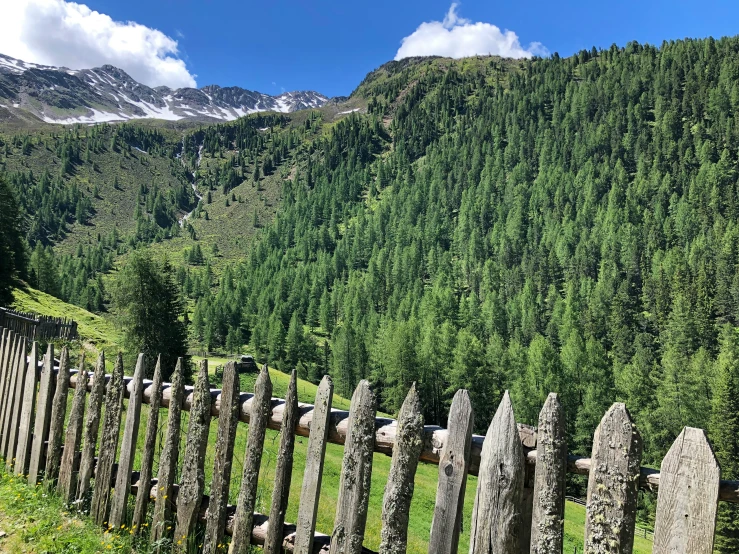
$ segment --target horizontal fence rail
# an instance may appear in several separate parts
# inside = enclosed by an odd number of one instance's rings
[[[117,529],[136,521],[136,534],[150,524],[152,546],[169,539],[174,553],[218,553],[228,542],[230,554],[247,554],[251,544],[261,545],[266,553],[373,554],[364,546],[374,452],[393,456],[385,479],[379,553],[396,554],[407,551],[408,515],[418,461],[439,465],[437,489],[428,554],[457,554],[461,529],[467,524],[470,531],[470,554],[562,552],[566,472],[588,475],[584,541],[585,552],[631,553],[635,535],[653,536],[636,527],[638,487],[658,491],[653,553],[712,553],[718,501],[739,502],[739,482],[720,480],[720,469],[704,430],[685,427],[657,470],[641,467],[642,443],[639,431],[623,403],[612,404],[595,431],[591,458],[570,456],[566,451],[565,415],[556,393],[551,393],[542,408],[536,428],[516,423],[511,397],[506,391],[484,437],[472,434],[474,415],[467,390],[456,391],[450,410],[448,428],[424,425],[416,387],[410,389],[397,420],[376,416],[377,397],[367,381],[359,382],[348,411],[332,409],[333,383],[326,375],[318,388],[315,405],[297,402],[297,375],[293,370],[286,400],[272,397],[272,384],[266,365],[260,370],[254,393],[238,392],[238,372],[233,361],[223,370],[223,389],[210,389],[207,361],[201,360],[193,387],[183,385],[184,365],[180,358],[170,383],[162,383],[162,368],[157,361],[153,382],[143,378],[148,362],[140,354],[133,377],[125,377],[122,354],[118,354],[111,376],[105,374],[105,357],[101,352],[93,372],[88,372],[82,355],[78,369],[72,369],[67,346],[56,360],[51,342],[42,361],[38,345],[21,333],[0,327],[0,454],[8,470],[57,491],[67,503],[90,505],[90,516],[100,525]],[[327,442],[344,445],[333,531],[329,536],[315,531]],[[255,507],[266,429],[280,431],[270,515],[258,514]],[[308,438],[297,523],[285,523],[293,464],[294,434]],[[236,455],[244,455],[237,505],[228,505],[233,463]],[[465,522],[464,508],[468,473],[477,475],[471,521]],[[238,423],[250,424],[245,452],[233,452]],[[210,495],[204,495],[206,450],[215,450]],[[141,422],[142,404],[151,404],[157,416]],[[137,436],[145,431],[144,450],[137,463]],[[157,430],[158,407],[166,409],[167,423]],[[218,426],[216,444],[207,442],[212,423]],[[158,473],[154,476],[153,461],[157,441],[160,453]],[[146,505],[153,502],[153,516],[149,524]],[[186,426],[180,415],[189,412]]]

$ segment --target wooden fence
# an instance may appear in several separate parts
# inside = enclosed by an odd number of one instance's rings
[[[405,553],[409,510],[418,461],[439,464],[437,494],[430,535],[429,554],[457,553],[461,525],[470,526],[470,553],[562,553],[566,471],[588,475],[585,552],[631,553],[633,544],[639,486],[659,490],[653,552],[711,553],[718,501],[739,502],[739,481],[720,481],[720,470],[704,431],[685,427],[657,471],[640,467],[641,438],[624,404],[616,403],[607,412],[596,430],[591,459],[567,456],[563,410],[554,392],[545,400],[536,429],[516,424],[510,398],[506,392],[484,437],[472,435],[473,415],[468,392],[460,389],[453,398],[447,429],[424,425],[417,391],[412,386],[396,420],[376,417],[376,397],[365,380],[355,390],[349,412],[331,409],[333,386],[328,375],[320,383],[314,405],[298,404],[296,375],[293,371],[285,400],[273,398],[268,370],[261,369],[253,394],[241,392],[234,362],[224,369],[222,389],[213,391],[208,385],[207,362],[200,363],[194,387],[182,385],[183,365],[178,363],[171,383],[162,383],[162,369],[157,362],[152,382],[144,379],[145,360],[140,355],[133,376],[126,378],[120,354],[111,375],[106,375],[104,355],[100,355],[93,373],[71,370],[67,349],[62,349],[57,370],[51,344],[39,369],[39,346],[10,330],[2,330],[0,341],[0,452],[8,469],[55,490],[71,503],[91,498],[90,515],[98,524],[116,528],[126,524],[137,533],[146,528],[153,544],[171,543],[174,552],[222,552],[230,537],[229,552],[246,553],[250,544],[259,544],[268,552],[355,554],[371,552],[363,546],[374,451],[393,455],[383,500],[380,553]],[[327,442],[345,445],[333,533],[330,537],[314,532]],[[267,428],[281,430],[270,514],[255,513],[259,469]],[[294,435],[309,437],[296,524],[284,522],[292,472]],[[236,430],[240,421],[250,424],[237,505],[228,505]],[[205,452],[211,418],[218,417],[214,464],[209,496],[203,495]],[[152,474],[160,407],[169,409],[157,475]],[[468,472],[478,476],[471,521],[462,522]],[[184,452],[180,452],[181,410],[190,412]],[[140,467],[133,468],[139,431],[145,434]],[[142,404],[150,404],[149,420],[141,427]],[[204,534],[198,545],[191,543],[198,525]],[[124,398],[128,398],[124,428],[120,432]]]
[[[46,316],[16,311],[0,307],[0,327],[11,330],[16,333],[24,336],[31,341],[36,340],[46,341],[51,339],[74,340],[78,338],[77,331],[77,323],[71,319]]]

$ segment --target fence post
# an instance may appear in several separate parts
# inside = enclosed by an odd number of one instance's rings
[[[18,443],[15,456],[16,457],[15,470],[16,475],[24,475],[28,472],[31,449],[35,406],[36,400],[36,392],[38,380],[37,376],[38,364],[38,343],[34,342],[32,346],[29,360],[26,369],[26,374],[21,414],[19,426],[20,426],[19,432]]]
[[[421,410],[421,404],[416,388],[416,383],[413,383],[402,405],[397,418],[397,429],[391,464],[383,500],[380,554],[404,554],[407,549],[407,537],[410,506],[414,490],[414,481],[420,454],[423,444],[424,419]]]
[[[207,515],[205,537],[203,545],[203,554],[216,554],[219,550],[218,545],[222,544],[224,539],[231,473],[232,469],[234,444],[239,418],[240,407],[239,374],[236,368],[235,362],[229,362],[223,371],[222,386],[220,397],[220,408],[215,457]]]
[[[486,554],[493,552],[504,554],[519,554],[519,530],[525,467],[523,450],[508,391],[506,391],[489,427],[483,444],[478,479],[478,484],[472,516],[470,543],[470,554]]]
[[[42,466],[45,467],[45,444],[47,440],[50,426],[51,410],[55,387],[56,375],[53,369],[54,355],[53,345],[49,343],[40,379],[32,444],[28,473],[28,485],[35,486],[39,481],[39,476]]]
[[[538,422],[536,459],[531,532],[531,554],[540,554],[561,553],[563,548],[566,467],[567,461],[567,450],[564,413],[557,394],[550,393],[540,413]]]
[[[186,553],[193,549],[194,532],[199,516],[199,512],[205,485],[204,480],[204,464],[208,438],[211,415],[211,398],[208,379],[208,364],[206,359],[200,361],[198,376],[194,388],[194,397],[189,416],[189,423],[179,491],[177,501],[177,520],[174,537],[173,552]]]
[[[21,421],[21,414],[23,407],[23,399],[25,388],[25,382],[27,371],[27,358],[26,354],[27,344],[25,337],[22,341],[21,352],[16,365],[16,379],[15,388],[9,392],[14,396],[13,408],[10,417],[6,467],[9,471],[12,470],[16,460],[16,453]]]
[[[249,431],[241,483],[234,520],[234,527],[229,554],[246,554],[249,549],[253,524],[253,514],[255,506],[259,471],[263,450],[263,446],[267,423],[271,410],[271,403],[272,385],[266,363],[262,368],[255,385],[255,392],[252,402],[252,408],[249,423]]]
[[[158,489],[154,509],[150,539],[153,544],[160,543],[162,539],[171,536],[171,530],[173,526],[172,515],[174,508],[173,485],[175,481],[178,461],[181,425],[181,415],[184,393],[183,379],[184,363],[183,358],[178,358],[169,393],[167,432],[160,458],[158,477]]]
[[[454,395],[449,414],[447,428],[447,439],[440,457],[436,498],[430,536],[429,554],[457,554],[463,511],[468,469],[470,463],[471,441],[474,417],[469,395],[467,390],[458,390]]]
[[[18,368],[21,357],[25,357],[25,338],[17,334],[12,360],[8,369],[8,373],[3,394],[5,400],[5,404],[2,416],[2,437],[0,445],[0,454],[6,461],[6,465],[11,462],[12,457],[9,453],[10,436],[12,431],[11,425],[11,421],[15,408],[15,397],[14,392],[19,373]]]
[[[329,375],[324,375],[316,393],[314,408],[311,415],[310,433],[299,506],[295,538],[294,554],[312,554],[315,529],[320,493],[325,453],[328,436],[328,425],[331,413],[333,390],[333,383]]]
[[[0,352],[0,435],[2,432],[2,417],[4,413],[7,398],[4,393],[5,383],[9,375],[9,369],[11,365],[12,356],[15,349],[15,334],[10,329],[3,329],[3,338],[2,349]]]
[[[102,405],[105,392],[105,357],[104,352],[100,352],[94,370],[84,427],[84,443],[81,456],[76,497],[77,501],[83,501],[86,497],[90,487],[90,481],[92,477],[95,452],[99,433]]]
[[[594,434],[590,473],[588,484],[584,552],[617,552],[628,554],[632,553],[634,536],[642,446],[640,435],[623,403],[615,403],[605,414]]]
[[[95,472],[95,483],[90,513],[95,523],[101,526],[106,524],[109,506],[112,475],[118,445],[121,416],[124,393],[123,388],[123,362],[122,355],[119,351],[111,379],[109,383],[105,401],[105,411],[97,465]]]
[[[265,554],[278,554],[282,553],[283,528],[289,497],[292,473],[295,436],[295,429],[298,419],[297,372],[293,368],[286,395],[282,419],[280,443],[275,472],[275,485],[273,490],[271,508],[267,533],[264,546]]]
[[[126,521],[128,498],[131,482],[131,473],[133,465],[140,421],[141,408],[143,396],[143,384],[146,360],[143,354],[139,354],[132,381],[129,386],[131,386],[131,393],[129,397],[124,430],[122,440],[114,490],[110,503],[109,525],[115,528],[119,528]]]
[[[79,370],[76,376],[75,390],[64,442],[64,448],[61,459],[57,490],[66,504],[71,504],[75,497],[77,489],[77,475],[79,464],[78,451],[81,441],[87,388],[88,374],[84,367],[84,352],[80,361]]]
[[[345,444],[334,527],[330,545],[330,554],[360,554],[362,550],[370,492],[375,435],[376,399],[367,380],[361,380],[353,394],[350,407],[347,436]]]
[[[159,355],[155,368],[151,388],[151,394],[144,448],[142,456],[139,483],[132,523],[132,528],[135,533],[140,533],[146,517],[147,509],[150,498],[150,487],[158,426],[160,408],[162,396],[162,384],[161,355]]]
[[[720,469],[704,430],[686,426],[673,444],[662,462],[660,472],[660,483],[654,533],[653,554],[669,554],[675,552],[688,552],[692,554],[712,554],[713,548],[720,478]]]
[[[68,348],[64,347],[61,353],[55,393],[52,404],[49,436],[45,472],[45,483],[48,488],[54,488],[58,476],[65,419],[70,376]]]

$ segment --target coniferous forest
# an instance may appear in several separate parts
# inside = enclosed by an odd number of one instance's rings
[[[478,431],[485,431],[504,390],[510,389],[518,421],[534,424],[548,392],[558,391],[567,413],[570,451],[588,456],[595,427],[613,401],[625,402],[643,433],[645,464],[658,464],[684,425],[708,429],[726,480],[739,474],[739,37],[585,50],[574,56],[527,60],[415,58],[387,64],[366,77],[350,98],[365,102],[366,109],[330,123],[318,111],[306,116],[258,117],[182,131],[186,136],[155,135],[148,148],[171,162],[174,181],[139,201],[138,228],[128,236],[109,234],[64,256],[64,263],[85,265],[84,302],[99,312],[109,308],[102,278],[116,267],[115,259],[144,244],[186,238],[191,241],[174,274],[188,311],[190,345],[207,350],[249,350],[278,368],[298,368],[301,377],[317,382],[324,373],[332,374],[340,394],[349,395],[361,378],[369,378],[380,394],[383,411],[396,412],[412,382],[418,382],[427,423],[445,424],[450,398],[458,388],[470,389]],[[265,176],[279,175],[279,206],[270,218],[219,219],[218,234],[225,243],[236,227],[254,228],[252,239],[224,258],[185,223],[181,232],[175,215],[195,205],[181,162],[201,180],[201,192],[208,191],[193,217],[208,220],[212,192],[226,208],[240,203],[236,190],[243,181],[258,191]],[[51,223],[57,205],[69,222],[95,216],[83,193],[67,190],[42,203]],[[739,510],[722,503],[717,547],[727,553],[739,545]],[[30,262],[21,274],[33,279],[33,256],[62,256],[46,249],[56,241],[25,221]],[[143,130],[115,135],[121,144],[140,144]],[[0,228],[0,249],[12,249],[5,227],[15,225],[10,217]],[[62,187],[35,177],[37,195]],[[20,177],[10,175],[8,188],[23,196]],[[201,149],[214,164],[200,166]]]

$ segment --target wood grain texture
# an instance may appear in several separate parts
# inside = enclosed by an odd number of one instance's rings
[[[431,528],[429,547],[429,554],[457,554],[463,511],[468,469],[470,464],[472,431],[474,423],[473,411],[468,391],[459,389],[453,398],[448,419],[449,438],[440,457],[438,481],[434,512]]]
[[[69,357],[67,347],[63,347],[60,356],[59,375],[52,403],[51,414],[44,480],[46,486],[51,489],[56,485],[61,459],[61,453],[69,386]]]
[[[33,435],[36,399],[36,393],[38,385],[38,343],[34,342],[32,346],[27,366],[19,427],[18,444],[16,450],[15,474],[20,476],[28,473]]]
[[[624,404],[616,402],[605,414],[595,432],[593,440],[592,465],[588,484],[584,552],[589,553],[609,553],[630,554],[633,550],[633,544],[638,492],[639,471],[642,451],[641,437]]]
[[[9,353],[12,352],[11,343],[14,342],[14,333],[7,329],[2,329],[2,333],[0,337],[1,342],[0,347],[0,424],[5,407],[6,399],[2,392],[4,388],[4,384],[8,373],[9,361]],[[2,432],[2,428],[0,426],[0,433]]]
[[[565,416],[557,394],[550,393],[539,415],[537,435],[537,463],[535,469],[530,550],[531,554],[548,554],[561,553],[563,549],[564,529],[565,483],[567,464],[567,453]]]
[[[351,401],[348,432],[344,452],[333,532],[331,537],[330,554],[361,554],[364,537],[369,500],[374,447],[374,439],[376,408],[376,398],[369,385],[369,381],[361,380],[354,392]]]
[[[76,496],[76,500],[85,501],[90,489],[90,481],[93,475],[93,469],[95,454],[95,448],[97,444],[106,382],[105,375],[105,353],[100,351],[93,374],[83,432],[83,445],[81,455]]]
[[[110,501],[110,494],[113,471],[118,446],[123,400],[123,356],[119,352],[114,368],[113,374],[108,386],[105,402],[105,410],[98,459],[95,471],[95,483],[91,507],[91,516],[97,525],[106,525]]]
[[[654,533],[653,554],[671,554],[677,552],[684,552],[694,554],[712,554],[713,548],[717,510],[720,475],[720,468],[704,431],[700,429],[685,427],[673,444],[661,464],[661,486],[659,491]]]
[[[3,446],[5,439],[5,420],[12,401],[12,397],[8,393],[11,381],[14,375],[15,361],[17,354],[19,341],[21,337],[13,332],[11,332],[6,345],[3,362],[2,371],[0,375],[0,456],[4,456]]]
[[[154,458],[162,393],[161,387],[162,383],[161,356],[158,356],[151,385],[152,393],[145,438],[141,461],[140,478],[141,482],[147,483],[152,479]],[[149,490],[145,487],[141,487],[137,493],[132,521],[132,528],[136,534],[141,532],[146,518],[149,501]]]
[[[210,500],[206,517],[206,526],[203,544],[203,554],[215,554],[222,550],[219,545],[225,544],[224,540],[229,493],[233,459],[234,445],[238,423],[239,401],[239,374],[236,368],[235,362],[228,362],[223,373],[218,426],[213,473],[210,490]]]
[[[5,460],[8,466],[12,461],[12,456],[9,456],[9,447],[11,434],[15,435],[15,430],[11,426],[11,421],[16,408],[16,395],[14,394],[19,376],[19,365],[21,358],[25,358],[25,346],[26,338],[18,335],[15,345],[11,364],[8,369],[9,374],[7,376],[5,389],[3,393],[6,403],[2,417],[2,436],[0,439],[0,454]]]
[[[159,492],[155,497],[155,501],[150,539],[151,543],[164,545],[162,539],[172,536],[172,530],[174,526],[173,515],[175,507],[173,489],[178,463],[181,426],[181,413],[184,397],[184,385],[183,381],[184,365],[183,359],[179,357],[173,376],[173,381],[168,390],[170,396],[166,436],[160,457],[158,474]]]
[[[331,413],[331,408],[334,388],[332,380],[328,375],[324,375],[317,389],[314,408],[311,412],[310,434],[300,498],[294,544],[294,553],[299,554],[311,554],[313,550],[313,545],[322,478],[326,447],[328,440],[328,424]]]
[[[9,418],[9,431],[8,438],[6,467],[8,471],[12,470],[15,464],[18,439],[20,428],[20,421],[23,404],[23,398],[25,390],[25,380],[27,372],[27,342],[25,337],[22,342],[22,347],[16,365],[16,378],[14,388],[10,391],[14,398],[13,405]]]
[[[143,381],[146,370],[146,360],[144,354],[139,354],[132,381],[129,385],[132,389],[129,397],[124,429],[121,444],[116,481],[110,503],[109,525],[118,529],[122,524],[126,523],[128,494],[130,485],[130,474],[133,468],[139,429],[143,391]]]
[[[54,353],[53,345],[50,343],[47,348],[47,352],[44,358],[44,362],[39,382],[38,394],[32,444],[28,472],[28,484],[34,486],[38,483],[42,469],[45,465],[45,455],[51,418],[51,411],[57,376],[53,369]]]
[[[273,490],[268,530],[264,545],[265,554],[278,554],[282,553],[283,526],[288,505],[292,474],[295,437],[294,431],[298,418],[297,372],[293,368],[287,391],[284,406],[283,423],[281,431],[280,442],[275,473],[275,481]]]
[[[379,550],[380,554],[405,554],[407,547],[407,538],[410,507],[414,489],[414,482],[420,454],[423,446],[423,430],[424,424],[420,399],[416,389],[416,383],[413,383],[399,411],[397,437],[383,500],[381,537]]]
[[[472,514],[470,546],[470,554],[518,554],[520,546],[520,536],[519,531],[525,467],[524,455],[509,395],[506,391],[488,429],[482,451],[477,491]]]
[[[83,429],[86,391],[86,386],[77,386],[74,394],[65,436],[63,453],[61,458],[59,476],[57,483],[57,492],[66,504],[70,504],[74,501],[77,490],[77,477],[79,465],[79,452]],[[81,354],[79,370],[75,377],[78,383],[87,383],[88,375],[84,367],[84,354]]]
[[[230,554],[248,554],[251,539],[259,473],[267,424],[271,411],[271,403],[272,385],[266,363],[262,368],[255,384],[255,393],[251,416],[241,483],[234,520],[234,530],[229,550]]]
[[[208,379],[208,365],[206,359],[200,361],[194,391],[195,395],[189,419],[187,437],[181,472],[181,480],[177,503],[176,523],[173,544],[173,552],[185,554],[194,548],[195,533],[200,507],[205,486],[204,466],[211,415],[211,398]]]

